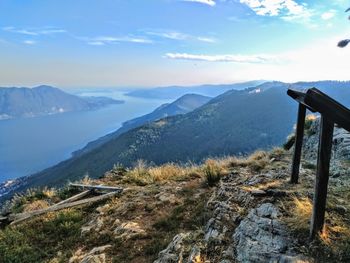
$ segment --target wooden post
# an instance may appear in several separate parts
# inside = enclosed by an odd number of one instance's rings
[[[327,193],[328,182],[329,178],[329,172],[331,155],[333,134],[334,126],[334,122],[321,115],[321,125],[319,141],[318,152],[317,168],[315,184],[315,191],[313,203],[313,209],[311,221],[310,235],[310,239],[313,239],[317,233],[323,230],[324,221],[325,217],[325,213]]]
[[[298,183],[299,175],[300,164],[302,147],[304,132],[305,120],[306,112],[306,108],[303,104],[299,103],[298,114],[296,131],[295,136],[295,142],[293,159],[292,166],[291,179],[291,183],[296,184]]]

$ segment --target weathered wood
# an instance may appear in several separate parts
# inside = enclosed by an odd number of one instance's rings
[[[99,185],[91,185],[79,184],[71,183],[70,186],[73,187],[81,188],[85,189],[98,190],[113,191],[122,192],[123,190],[123,188],[119,187],[115,187]]]
[[[303,104],[306,108],[313,112],[315,112],[317,111],[310,106],[311,105],[306,104],[305,99],[307,94],[304,92],[292,89],[288,89],[287,92],[288,95],[298,102],[300,103],[298,104]]]
[[[111,192],[103,195],[97,196],[90,198],[69,203],[61,204],[62,205],[51,206],[45,209],[42,209],[30,212],[15,214],[9,215],[8,219],[11,223],[11,225],[16,224],[28,219],[32,218],[32,217],[41,215],[50,212],[52,212],[72,207],[89,204],[107,199],[112,197],[118,194],[120,192],[116,191],[115,192]]]
[[[287,94],[300,103],[306,106],[310,110],[314,112],[318,112],[330,119],[341,127],[345,129],[350,132],[350,110],[335,100],[319,90],[315,88],[311,88],[304,92],[291,89],[288,89]]]
[[[317,233],[323,230],[324,221],[327,195],[327,191],[329,176],[329,171],[331,155],[333,134],[334,128],[334,122],[326,117],[321,115],[321,125],[319,141],[317,168],[316,174],[315,189],[313,204],[313,209],[311,221],[310,234],[310,239],[313,239]]]
[[[85,191],[73,196],[58,203],[51,206],[57,206],[67,203],[75,201],[80,199],[88,195],[94,191],[92,190],[87,190]]]
[[[291,183],[296,184],[298,183],[299,175],[300,164],[302,147],[304,132],[305,121],[306,111],[306,106],[300,103],[299,104],[297,123],[295,138],[295,142],[293,158],[292,167],[291,179]]]
[[[315,88],[312,88],[307,91],[305,99],[305,103],[313,108],[323,115],[327,117],[327,118],[340,126],[350,132],[350,110],[327,95],[323,93],[319,90]]]

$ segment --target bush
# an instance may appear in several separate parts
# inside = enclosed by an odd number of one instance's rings
[[[204,174],[208,185],[210,186],[214,186],[215,185],[220,181],[222,173],[223,168],[220,166],[218,164],[215,160],[211,159],[208,159],[205,163],[203,169]]]
[[[72,249],[81,242],[80,230],[83,223],[83,216],[82,212],[77,210],[68,209],[57,213],[50,213],[40,218],[29,223],[24,223],[14,227],[8,227],[0,231],[0,263],[20,263],[24,262],[29,263],[45,262],[56,255],[57,251],[63,251],[63,257],[65,257],[62,262],[66,262]]]

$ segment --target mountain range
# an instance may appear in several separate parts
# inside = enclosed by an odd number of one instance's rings
[[[129,93],[124,94],[128,96],[137,97],[155,99],[175,99],[179,97],[189,93],[193,93],[213,97],[215,97],[225,92],[233,89],[236,90],[240,90],[251,87],[254,87],[265,82],[261,80],[257,80],[255,81],[251,81],[239,83],[229,84],[215,84],[211,85],[189,86],[185,87],[181,86],[160,87],[149,89],[140,89],[128,92]]]
[[[86,149],[76,153],[73,157],[43,171],[30,176],[23,180],[16,191],[32,187],[47,185],[51,186],[64,184],[68,180],[76,180],[87,174],[93,178],[99,177],[115,165],[120,164],[127,167],[132,166],[137,160],[142,159],[150,163],[159,164],[170,162],[184,163],[189,162],[201,162],[204,158],[232,155],[246,155],[258,149],[269,149],[275,146],[281,145],[292,131],[296,119],[297,103],[287,96],[286,91],[290,87],[297,89],[306,89],[314,86],[336,99],[346,106],[350,107],[350,82],[321,81],[323,82],[300,82],[296,83],[270,82],[264,83],[255,87],[242,90],[231,90],[210,100],[206,104],[204,98],[203,105],[187,113],[173,116],[163,117],[166,115],[157,113],[174,106],[171,104],[160,107],[154,112],[139,119],[135,119],[124,124],[125,130],[118,131],[113,135],[109,135],[100,141],[91,143]],[[137,122],[140,126],[133,126]]]
[[[0,120],[16,118],[32,117],[55,114],[59,113],[77,111],[82,111],[96,109],[107,105],[124,103],[122,101],[104,97],[83,97],[72,95],[54,87],[42,85],[34,88],[18,88],[14,87],[10,88],[0,88]]]

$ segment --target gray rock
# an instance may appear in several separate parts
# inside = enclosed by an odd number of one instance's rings
[[[187,262],[190,263],[195,263],[202,262],[201,257],[201,252],[200,248],[195,245],[192,249],[188,260]]]
[[[182,262],[183,246],[183,242],[186,236],[187,235],[182,233],[175,236],[172,241],[165,250],[161,251],[158,256],[158,259],[153,262],[155,263],[175,263]]]
[[[236,251],[238,262],[278,262],[282,257],[290,253],[289,248],[293,247],[294,240],[290,236],[287,228],[283,223],[278,220],[280,213],[277,207],[270,203],[265,203],[255,209],[252,209],[247,216],[236,229],[233,238],[236,244]]]

